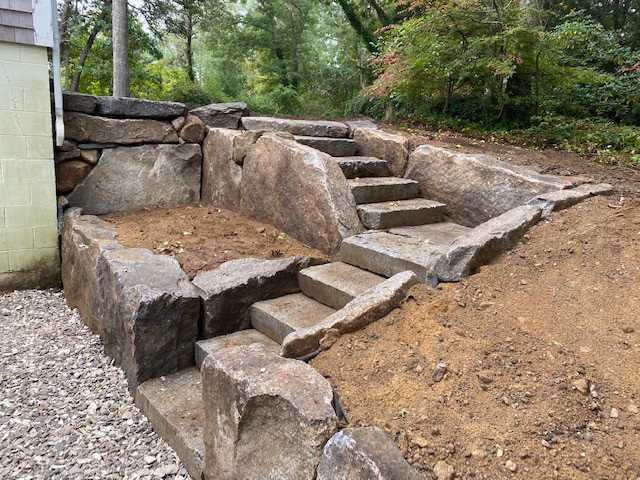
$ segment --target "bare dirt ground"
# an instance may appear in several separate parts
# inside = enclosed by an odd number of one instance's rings
[[[512,252],[504,255],[461,283],[445,284],[435,289],[422,285],[414,287],[407,303],[365,330],[341,338],[333,348],[317,357],[312,364],[335,385],[351,425],[375,425],[385,429],[396,441],[408,460],[428,476],[438,460],[452,466],[457,478],[636,479],[640,472],[640,199],[627,199],[621,203],[614,197],[598,197],[565,211],[554,213],[550,221],[535,226]],[[440,361],[446,363],[446,375],[438,382],[434,374]]]
[[[270,225],[257,222],[230,211],[206,204],[195,204],[168,208],[146,208],[102,216],[102,218],[116,228],[117,234],[116,240],[127,248],[146,248],[158,254],[173,255],[191,278],[201,271],[210,270],[229,260],[244,258],[273,258],[309,255],[324,258],[323,254],[304,245]]]

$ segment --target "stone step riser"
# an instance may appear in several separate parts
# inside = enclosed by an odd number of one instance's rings
[[[382,230],[398,227],[422,225],[440,222],[443,220],[445,206],[441,204],[432,204],[426,203],[421,206],[410,205],[405,208],[405,204],[401,201],[384,203],[359,205],[357,208],[358,213],[363,224],[367,229]]]
[[[357,204],[361,204],[376,203],[390,201],[396,201],[416,198],[419,193],[419,186],[417,182],[410,180],[400,179],[395,177],[384,178],[374,178],[348,181]]]
[[[277,354],[280,350],[280,345],[276,342],[260,332],[254,329],[247,329],[230,334],[220,336],[205,340],[202,340],[196,343],[195,357],[197,367],[201,368],[204,359],[210,354],[223,348],[226,348],[257,343],[262,345],[269,350]]]
[[[251,306],[251,318],[253,327],[260,332],[280,344],[289,333],[316,325],[336,311],[336,310],[309,298],[302,294],[294,294],[274,299],[258,302]]]
[[[391,176],[391,172],[388,163],[384,160],[373,157],[336,157],[336,161],[341,168],[346,178],[350,179],[372,177],[387,177]]]
[[[364,270],[340,262],[337,262],[316,267],[311,267],[299,272],[298,279],[302,292],[309,297],[314,299],[337,310],[341,309],[356,297],[384,280],[383,278]]]
[[[298,143],[317,149],[334,157],[347,157],[354,156],[356,152],[356,144],[354,140],[345,138],[315,137],[307,136],[293,136]]]

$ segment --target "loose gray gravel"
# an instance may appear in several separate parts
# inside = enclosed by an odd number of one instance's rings
[[[100,340],[85,327],[78,313],[68,307],[61,293],[31,290],[0,295],[0,479],[150,479],[163,478],[179,480],[189,478],[175,453],[153,431],[147,420],[133,404],[123,374],[104,353]]]

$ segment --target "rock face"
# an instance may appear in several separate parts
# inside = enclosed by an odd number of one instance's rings
[[[241,196],[241,206],[244,213],[258,220],[273,224],[305,244],[331,254],[337,251],[342,240],[363,230],[356,212],[355,201],[341,169],[329,155],[270,133],[262,136],[251,149],[244,162]]]
[[[160,118],[175,118],[186,114],[187,109],[186,105],[182,103],[148,100],[133,98],[106,96],[97,97],[97,102],[95,114],[99,115],[125,117]]]
[[[316,471],[324,443],[336,432],[338,422],[332,406],[332,390],[328,381],[306,363],[283,358],[268,352],[261,344],[223,349],[213,353],[204,360],[202,371],[203,377],[205,465],[204,474],[206,479],[225,480],[276,479],[283,480],[311,480],[316,478]]]
[[[299,292],[297,277],[299,271],[320,262],[310,257],[293,257],[278,260],[240,259],[223,263],[219,268],[196,275],[193,282],[202,298],[204,310],[200,337],[205,339],[251,328],[250,308],[253,303],[293,293]]]
[[[525,204],[532,198],[544,193],[561,190],[567,182],[560,178],[541,175],[523,168],[514,166],[484,155],[457,154],[445,149],[424,145],[417,148],[411,155],[405,177],[417,180],[420,184],[421,195],[447,204],[446,214],[454,221],[466,226],[475,226],[518,206]]]
[[[440,259],[436,263],[433,270],[441,281],[457,281],[473,272],[475,268],[488,263],[499,254],[511,249],[528,229],[539,221],[542,211],[541,206],[525,205],[513,209],[476,227],[470,232],[457,238]]]
[[[294,137],[296,141],[302,144],[316,149],[335,157],[339,157],[354,156],[356,153],[356,144],[352,139],[344,138],[316,137],[295,135]]]
[[[403,302],[410,287],[421,282],[413,272],[407,271],[398,274],[389,279],[384,281],[364,292],[332,315],[328,317],[322,322],[308,329],[296,331],[287,335],[282,343],[281,354],[286,357],[299,358],[310,354],[318,350],[323,337],[331,330],[342,334],[358,330],[383,317]]]
[[[216,351],[226,348],[252,344],[257,343],[262,345],[268,350],[278,355],[280,350],[280,345],[265,335],[254,329],[247,329],[230,334],[196,342],[196,349],[195,354],[197,367],[200,368],[206,356]]]
[[[101,214],[127,210],[148,205],[156,206],[177,205],[200,200],[201,146],[193,144],[184,145],[147,145],[136,147],[121,147],[105,150],[98,164],[85,179],[68,197],[71,206],[81,206],[86,214]]]
[[[88,174],[93,169],[91,165],[80,160],[72,160],[63,163],[57,164],[55,168],[56,176],[56,187],[59,192],[63,193],[67,193],[73,190]]]
[[[317,480],[426,480],[415,469],[408,464],[394,443],[383,431],[376,427],[365,427],[367,428],[344,429],[335,434],[324,447],[324,452],[318,468]]]
[[[382,159],[387,161],[394,176],[403,176],[409,156],[409,143],[407,138],[368,128],[358,128],[353,132],[353,137],[356,143],[358,155],[374,157]]]
[[[89,114],[93,113],[97,105],[98,97],[91,95],[81,94],[77,93],[63,92],[63,107],[65,112],[77,112]]]
[[[321,137],[346,138],[349,132],[348,126],[344,123],[329,121],[313,121],[288,119],[269,117],[243,117],[242,124],[246,130],[276,131],[287,132],[296,135],[302,136]]]
[[[530,201],[529,204],[542,206],[543,210],[543,217],[547,216],[553,211],[564,209],[581,202],[587,198],[597,195],[611,195],[614,190],[612,186],[608,184],[603,184],[589,185],[585,184],[573,189],[556,191],[540,195]]]
[[[196,116],[202,120],[204,124],[210,127],[237,129],[239,125],[240,120],[243,116],[248,114],[247,104],[238,102],[239,103],[230,103],[212,104],[191,110],[189,114]]]
[[[201,143],[205,136],[205,126],[201,119],[193,115],[188,115],[185,120],[185,122],[180,131],[179,135],[185,142],[190,143]]]
[[[200,308],[198,295],[176,260],[168,256],[156,255],[145,249],[123,249],[104,252],[105,268],[103,284],[105,310],[101,335],[106,351],[125,372],[131,392],[135,392],[138,385],[150,379],[179,371],[195,364],[194,353]]]
[[[242,173],[243,168],[234,161],[235,143],[242,135],[241,131],[219,128],[211,128],[203,145],[202,182],[202,201],[210,203],[219,207],[235,210],[240,207]]]
[[[171,124],[154,120],[136,119],[117,119],[100,117],[78,113],[66,113],[64,117],[65,127],[65,135],[67,139],[83,142],[91,142],[102,144],[113,143],[127,145],[149,143],[178,143],[178,136]]]
[[[103,298],[100,293],[103,289],[104,273],[104,260],[103,255],[106,251],[117,250],[124,248],[115,240],[116,234],[115,229],[108,227],[104,221],[94,216],[81,216],[81,208],[71,208],[65,212],[61,243],[62,277],[65,297],[70,306],[78,309],[84,322],[94,334],[100,334],[102,330]]]
[[[360,120],[351,120],[345,122],[349,129],[349,138],[353,138],[356,129],[363,128],[376,130],[379,128],[372,121],[365,119]]]

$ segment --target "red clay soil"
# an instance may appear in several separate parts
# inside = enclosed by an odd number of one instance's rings
[[[325,258],[325,254],[304,245],[272,226],[252,220],[230,211],[206,204],[193,204],[167,208],[146,208],[106,215],[101,218],[111,224],[117,231],[116,240],[127,248],[147,248],[158,254],[167,254],[175,257],[185,271],[191,278],[200,272],[212,269],[227,261],[242,258],[257,258],[270,259],[303,255],[308,255]]]
[[[342,337],[331,349],[321,354],[311,363],[335,385],[350,425],[375,425],[389,432],[408,460],[430,479],[435,462],[444,461],[454,469],[456,478],[635,479],[640,475],[640,213],[640,198],[619,201],[619,197],[596,197],[570,209],[552,214],[551,220],[536,225],[513,251],[504,255],[461,283],[444,284],[435,289],[422,285],[414,287],[406,304],[362,331]],[[447,364],[444,379],[433,380],[439,362]]]

